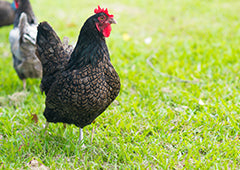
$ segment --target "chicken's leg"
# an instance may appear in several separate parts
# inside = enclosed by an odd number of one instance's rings
[[[84,150],[86,147],[83,142],[83,129],[81,128],[79,128],[80,135],[79,138],[79,143],[81,143],[81,146]]]
[[[95,130],[94,126],[93,126],[91,138],[91,143],[92,143]]]
[[[91,138],[91,143],[92,143],[95,130],[94,125],[93,126]],[[95,124],[96,122],[97,121],[93,120],[92,124]]]
[[[49,122],[46,121],[45,128],[44,135],[46,135],[46,132],[49,125]]]
[[[81,128],[79,128],[80,132],[79,142],[81,142],[83,138],[83,129]]]
[[[26,79],[21,80],[23,81],[23,89],[26,90]]]

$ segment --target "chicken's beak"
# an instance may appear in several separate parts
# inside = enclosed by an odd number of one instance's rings
[[[113,18],[109,18],[108,22],[111,24],[117,24],[117,21]]]

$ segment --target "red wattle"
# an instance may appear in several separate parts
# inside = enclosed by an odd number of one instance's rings
[[[109,37],[112,29],[110,24],[106,27],[105,27],[102,33],[103,33],[104,37]]]

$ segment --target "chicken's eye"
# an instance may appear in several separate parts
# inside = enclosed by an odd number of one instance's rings
[[[104,16],[100,16],[99,19],[99,21],[102,21],[106,18]]]

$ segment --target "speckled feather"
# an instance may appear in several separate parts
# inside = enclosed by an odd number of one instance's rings
[[[54,81],[56,80],[56,76],[60,73],[60,71],[64,69],[70,58],[70,56],[73,50],[73,46],[66,44],[68,43],[66,38],[64,38],[63,43],[62,43],[57,35],[50,25],[46,22],[43,22],[39,24],[38,28],[38,32],[36,46],[37,44],[36,54],[40,61],[41,61],[43,70],[43,75],[40,87],[42,92],[48,93],[49,89]]]
[[[97,33],[97,29],[85,23],[82,29],[76,46],[73,52],[67,48],[64,49],[62,43],[48,23],[44,22],[38,26],[37,47],[37,54],[43,65],[43,80],[47,79],[51,81],[47,83],[42,80],[42,85],[46,94],[46,106],[44,114],[48,122],[55,122],[53,123],[61,122],[75,125],[82,128],[89,124],[105,110],[112,103],[119,93],[120,87],[120,80],[118,75],[110,61],[108,50],[104,39],[101,35]],[[86,36],[85,31],[89,30],[92,31],[96,37],[92,37]],[[82,53],[81,47],[86,47],[89,51],[89,56],[85,51]],[[50,79],[51,75],[53,77],[52,82]],[[90,60],[94,58],[94,63]],[[88,59],[83,59],[87,57],[91,57]],[[98,48],[94,50],[91,48],[97,48]],[[86,56],[82,56],[83,53]]]

